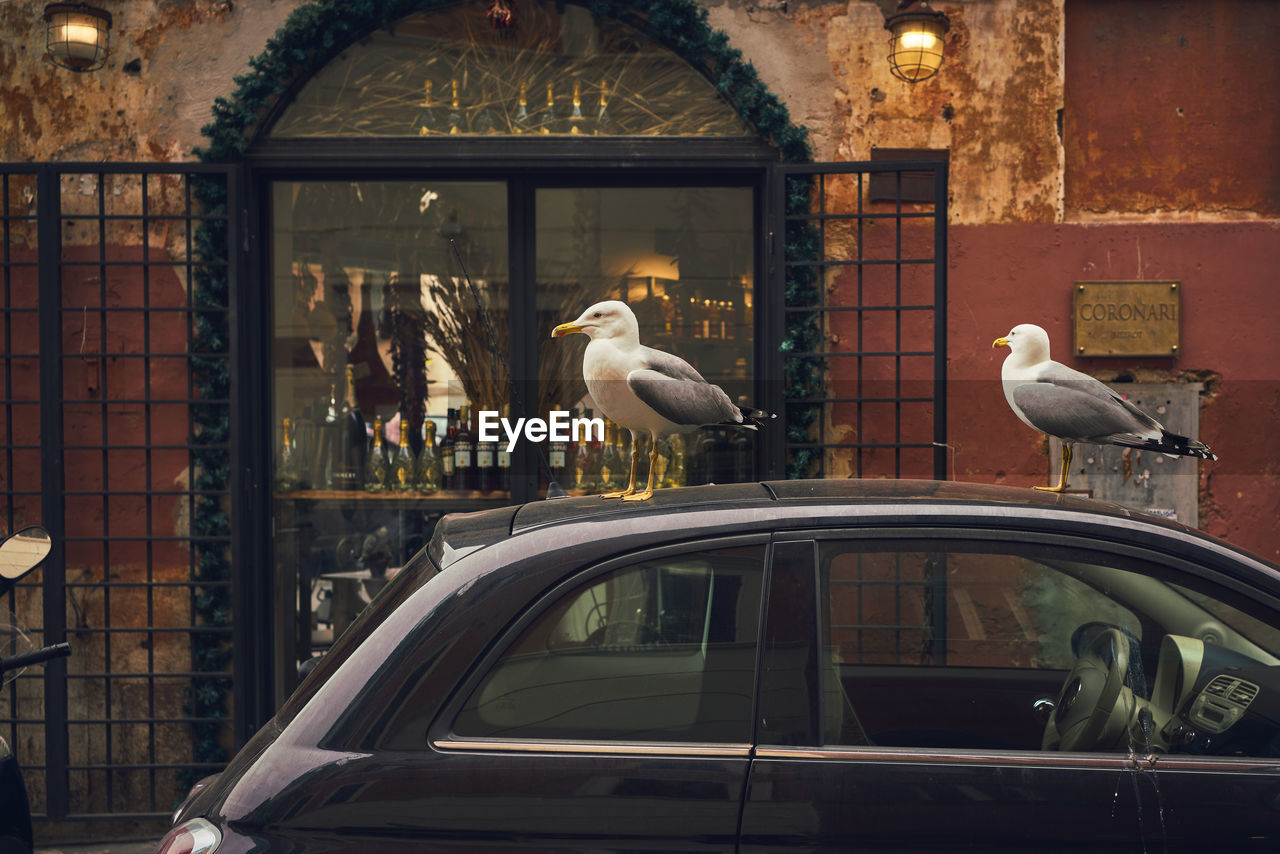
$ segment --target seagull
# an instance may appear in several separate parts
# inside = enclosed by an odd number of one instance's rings
[[[636,316],[623,301],[604,301],[588,307],[576,321],[560,324],[551,331],[554,339],[581,332],[590,338],[583,357],[583,378],[591,397],[608,418],[631,432],[634,447],[640,433],[648,433],[651,439],[648,480],[644,491],[636,492],[637,454],[633,453],[628,484],[625,490],[603,494],[603,498],[620,498],[625,501],[647,500],[653,496],[657,440],[662,436],[691,432],[705,425],[725,425],[755,430],[757,419],[774,417],[759,411],[736,406],[722,389],[708,382],[697,370],[678,356],[640,344]]]
[[[1212,460],[1218,459],[1205,444],[1167,431],[1160,423],[1100,381],[1050,359],[1050,341],[1045,329],[1032,324],[1019,324],[1005,336],[994,340],[992,347],[1008,346],[1011,351],[1003,362],[1001,374],[1006,401],[1019,419],[1042,433],[1059,438],[1064,445],[1058,485],[1034,488],[1059,493],[1066,490],[1073,443],[1110,444],[1158,452],[1170,456],[1188,456]]]

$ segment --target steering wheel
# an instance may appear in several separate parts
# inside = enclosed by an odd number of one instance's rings
[[[1081,652],[1065,681],[1052,715],[1046,725],[1041,748],[1048,750],[1073,751],[1089,750],[1118,736],[1117,725],[1121,731],[1126,723],[1123,719],[1113,723],[1112,718],[1118,708],[1129,667],[1129,642],[1123,631],[1110,627],[1099,632]]]

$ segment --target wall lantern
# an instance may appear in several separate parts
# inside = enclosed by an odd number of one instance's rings
[[[926,2],[914,0],[905,0],[898,6],[898,12],[886,20],[885,27],[891,31],[889,60],[892,73],[897,77],[908,82],[918,82],[928,78],[937,72],[943,61],[943,36],[949,28],[949,20],[945,15],[930,8]]]
[[[83,72],[101,69],[107,59],[112,16],[108,12],[80,3],[53,3],[46,6],[44,16],[47,26],[47,54],[54,64],[73,71]]]

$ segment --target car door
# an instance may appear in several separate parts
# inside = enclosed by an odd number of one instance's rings
[[[734,851],[748,764],[765,548],[764,537],[688,545],[626,556],[574,576],[533,606],[484,659],[430,734],[431,758],[410,785],[436,793],[419,800],[441,806],[415,833],[415,839],[473,850],[621,851],[625,850]]]
[[[1170,647],[1193,647],[1196,627],[1211,626],[1219,641],[1258,659],[1252,677],[1266,695],[1277,661],[1213,612],[1227,607],[1202,588],[1190,592],[1168,581],[1161,566],[1062,537],[934,530],[887,538],[823,532],[781,538],[773,547],[767,605],[758,741],[744,806],[741,852],[803,849],[807,851],[952,850],[960,842],[975,848],[1135,850],[1163,842],[1171,850],[1209,843],[1211,824],[1224,831],[1211,815],[1232,817],[1231,836],[1241,847],[1276,843],[1277,761],[1201,755],[1219,748],[1201,732],[1183,744],[1179,727],[1200,684]],[[1072,750],[1043,749],[1059,737],[1047,721],[1068,725],[1076,689],[1063,690],[1092,654],[1123,679],[1116,699],[1102,715],[1097,743],[1061,741]],[[1253,716],[1248,744],[1224,749],[1268,753],[1275,740],[1268,718]],[[1259,633],[1272,643],[1276,623],[1254,618]]]

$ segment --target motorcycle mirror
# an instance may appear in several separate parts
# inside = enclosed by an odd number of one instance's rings
[[[41,564],[49,554],[52,548],[52,540],[48,532],[38,526],[31,526],[17,531],[0,544],[0,579],[6,582],[15,582]]]

